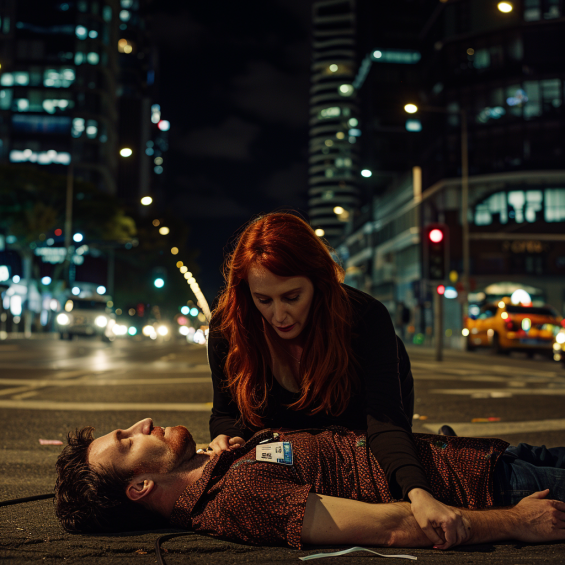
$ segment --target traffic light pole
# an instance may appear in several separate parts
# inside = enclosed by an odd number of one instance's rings
[[[443,361],[443,332],[444,334],[443,325],[443,295],[438,293],[437,289],[433,289],[434,299],[434,334],[435,356],[435,361]]]

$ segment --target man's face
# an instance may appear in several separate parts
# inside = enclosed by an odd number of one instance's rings
[[[92,441],[88,451],[88,464],[94,467],[108,468],[112,465],[119,474],[129,474],[133,476],[145,473],[168,473],[193,457],[196,451],[196,445],[189,431],[183,426],[179,426],[163,428],[154,426],[151,417],[138,422],[126,430],[119,429]]]
[[[281,277],[276,275],[264,268],[255,266],[250,268],[248,276],[248,283],[254,303],[265,319],[275,330],[280,338],[287,340],[295,338],[300,334],[306,325],[314,293],[314,286],[308,277]]]

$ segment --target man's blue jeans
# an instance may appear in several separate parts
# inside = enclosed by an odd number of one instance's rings
[[[500,459],[496,466],[494,480],[494,493],[495,505],[500,506],[514,505],[534,492],[551,489],[547,498],[565,501],[565,447],[549,448],[532,446],[522,443],[517,446],[510,446]]]

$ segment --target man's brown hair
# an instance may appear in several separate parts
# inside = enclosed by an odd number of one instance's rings
[[[61,453],[56,463],[57,477],[55,488],[55,508],[56,514],[65,530],[76,533],[128,531],[146,529],[154,529],[163,525],[164,519],[159,515],[129,500],[126,495],[126,487],[132,476],[120,474],[113,468],[95,469],[89,465],[87,459],[88,449],[94,438],[94,428],[89,426],[68,433],[67,440],[68,444]]]

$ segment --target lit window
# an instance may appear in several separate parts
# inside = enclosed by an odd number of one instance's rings
[[[414,119],[408,119],[410,120],[406,120],[405,127],[407,131],[414,132],[420,132],[422,129],[422,125],[420,120]]]
[[[121,10],[119,13],[119,17],[121,21],[126,22],[130,20],[131,14],[128,10]]]
[[[14,81],[16,85],[27,86],[29,83],[29,73],[27,72],[14,72],[13,75]]]
[[[86,128],[86,136],[91,139],[95,139],[97,135],[98,131],[97,121],[95,120],[88,120]]]
[[[75,64],[78,65],[82,64],[85,59],[84,54],[81,52],[77,51],[75,54],[74,59]]]
[[[326,118],[339,117],[341,113],[341,108],[339,107],[329,107],[331,108],[326,108],[321,110],[319,113],[319,118]]]
[[[3,110],[9,110],[11,106],[12,98],[12,91],[11,89],[7,89],[5,90],[0,90],[0,109]]]
[[[75,29],[75,33],[78,38],[78,39],[82,40],[86,39],[88,35],[88,31],[87,28],[81,25],[77,25]]]
[[[5,86],[13,86],[14,84],[14,77],[12,73],[5,73],[0,76],[0,85]]]
[[[94,52],[89,52],[91,53],[88,53],[86,58],[89,64],[90,63],[92,65],[97,65],[99,62],[99,57],[98,53]]]
[[[31,162],[41,164],[49,164],[56,163],[66,165],[70,164],[71,160],[70,154],[66,152],[58,152],[54,150],[39,152],[32,151],[31,149],[26,149],[21,151],[14,150],[10,152],[9,158],[11,162]]]
[[[29,110],[29,100],[27,99],[21,98],[23,99],[16,99],[15,101],[16,111],[23,112],[25,112]]]
[[[75,73],[74,69],[66,68],[62,68],[60,69],[45,69],[43,75],[43,86],[55,88],[66,88],[72,85],[75,80]]]
[[[103,17],[104,21],[109,22],[111,21],[112,17],[112,8],[109,6],[104,6],[102,12]]]
[[[542,0],[525,0],[524,5],[524,21],[537,21],[541,19],[541,9],[540,5]]]
[[[94,30],[92,30],[88,32],[88,37],[94,39],[98,37],[98,32]]]
[[[545,189],[544,194],[545,198],[544,215],[546,222],[561,222],[565,221],[565,189],[561,188],[556,189]]]
[[[72,126],[71,133],[74,138],[76,138],[80,137],[85,130],[85,120],[82,118],[74,118],[72,124]]]
[[[527,102],[524,107],[523,111],[524,119],[528,120],[542,115],[540,84],[538,81],[526,81],[524,84],[524,91],[526,92]]]

